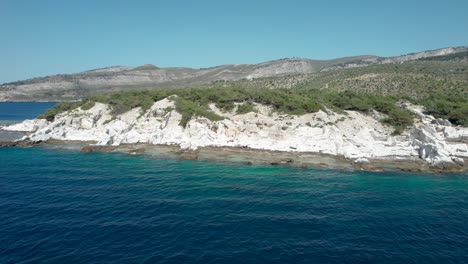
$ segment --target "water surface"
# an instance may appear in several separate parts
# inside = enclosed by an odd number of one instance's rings
[[[278,263],[468,263],[467,251],[468,235],[468,178],[466,174],[420,174],[353,172],[293,168],[240,166],[236,164],[178,160],[105,153],[82,154],[78,152],[36,147],[32,148],[4,148],[0,150],[0,263],[257,263],[261,262]]]
[[[8,120],[9,121],[17,121],[34,118],[38,115],[46,110],[56,104],[55,102],[0,102],[0,120],[4,121]]]

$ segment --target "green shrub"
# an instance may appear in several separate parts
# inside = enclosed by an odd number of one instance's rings
[[[227,101],[229,102],[223,101],[218,101],[220,102],[216,102],[216,107],[217,107],[226,111],[230,111],[235,108],[235,104],[233,102]]]
[[[181,98],[176,99],[176,109],[182,116],[180,123],[181,126],[185,127],[192,117],[196,116],[205,117],[212,121],[218,121],[223,119],[224,118],[220,116],[211,111],[207,110],[206,108],[199,104],[195,102]]]
[[[81,102],[61,102],[48,109],[44,113],[39,115],[37,118],[49,120],[47,121],[53,121],[56,115],[76,108],[80,106]]]
[[[93,101],[86,101],[85,103],[80,106],[82,110],[88,110],[92,108],[97,103]]]
[[[245,103],[238,105],[237,110],[237,114],[243,114],[256,111],[253,104],[249,102],[245,102]]]
[[[426,109],[426,113],[430,114],[438,118],[442,118],[447,119],[452,123],[456,125],[468,126],[468,99],[461,97],[451,97],[444,95],[434,95],[430,97],[421,100],[417,103],[424,105]]]
[[[413,124],[413,117],[411,113],[409,111],[397,109],[394,109],[394,110],[388,113],[388,117],[384,118],[382,121],[383,123],[391,126],[395,128],[394,134],[400,134],[402,133],[404,129]]]
[[[151,107],[154,102],[154,95],[152,95],[150,91],[144,90],[142,91],[129,91],[113,93],[108,96],[109,97],[99,98],[106,101],[102,103],[108,103],[112,108],[112,113],[116,115],[124,113],[132,109],[137,107],[141,107],[144,112]]]

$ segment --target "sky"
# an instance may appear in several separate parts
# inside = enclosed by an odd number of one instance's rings
[[[205,0],[183,1],[179,0],[127,1],[82,0],[76,1],[26,0],[0,0],[0,83],[62,73],[72,73],[115,65],[136,66],[149,63],[161,67],[180,66],[198,68],[229,64],[254,63],[289,57],[301,57],[315,59],[326,59],[365,54],[389,56],[452,46],[468,46],[468,0],[446,0],[442,1],[422,0],[386,0],[324,1],[303,0],[275,1],[251,0],[211,1]]]

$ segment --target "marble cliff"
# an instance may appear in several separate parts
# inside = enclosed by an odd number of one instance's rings
[[[256,104],[256,112],[237,114],[233,112],[222,112],[212,104],[210,109],[226,119],[214,122],[202,117],[193,117],[184,128],[179,124],[182,117],[176,110],[174,99],[166,98],[153,104],[151,108],[145,111],[138,107],[118,116],[113,116],[108,105],[97,103],[89,110],[76,109],[56,116],[54,121],[50,122],[42,119],[35,119],[1,128],[8,131],[21,131],[29,133],[22,140],[33,142],[42,142],[50,140],[79,141],[87,141],[91,144],[116,146],[126,144],[142,143],[157,145],[176,145],[185,150],[195,150],[201,147],[242,147],[252,149],[293,152],[311,152],[343,157],[355,163],[367,163],[372,160],[422,159],[432,167],[442,169],[465,168],[465,163],[468,159],[468,128],[452,126],[447,120],[437,119],[429,115],[425,115],[420,107],[408,104],[401,105],[415,113],[415,123],[400,135],[392,135],[393,129],[379,122],[383,115],[375,111],[369,114],[352,111],[339,112],[323,111],[298,116],[284,115],[272,112],[268,106]]]

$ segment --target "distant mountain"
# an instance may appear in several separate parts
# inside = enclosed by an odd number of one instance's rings
[[[92,70],[74,74],[61,74],[8,83],[0,85],[0,101],[42,101],[79,99],[86,96],[114,91],[123,90],[151,88],[169,88],[207,85],[220,81],[251,81],[265,78],[330,72],[345,69],[385,64],[397,64],[428,59],[447,58],[444,60],[466,60],[468,47],[456,47],[420,52],[394,57],[379,57],[370,55],[349,57],[330,60],[315,60],[300,58],[287,58],[256,64],[250,64],[225,65],[209,68],[196,69],[188,68],[160,68],[149,63],[138,67],[116,66]]]

